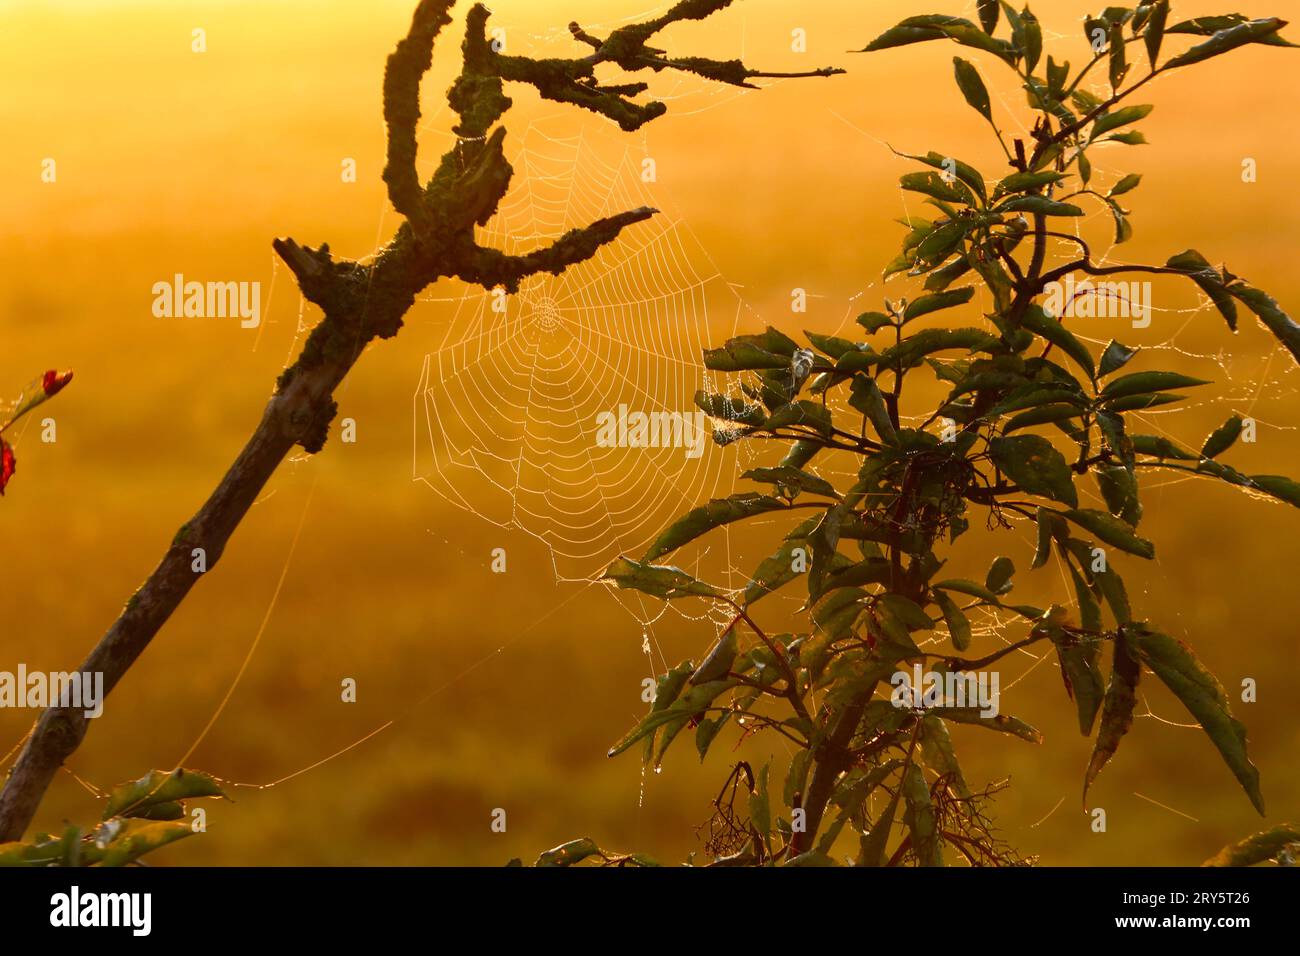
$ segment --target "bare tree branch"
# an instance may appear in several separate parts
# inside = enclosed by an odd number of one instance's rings
[[[420,79],[431,67],[434,40],[443,27],[451,22],[450,9],[456,0],[422,0],[414,15],[410,31],[388,58],[383,83],[383,110],[388,133],[387,163],[383,175],[393,207],[408,219],[423,225],[422,191],[416,167],[417,145],[416,132],[420,115]]]
[[[384,178],[392,204],[407,220],[374,260],[366,264],[333,259],[326,244],[314,249],[289,238],[277,238],[272,246],[294,275],[304,296],[324,311],[294,364],[284,371],[256,429],[207,501],[178,532],[159,563],[79,669],[103,674],[105,694],[116,686],[201,577],[216,566],[234,532],[282,460],[296,444],[312,454],[322,450],[337,408],[332,394],[371,341],[396,335],[419,291],[442,278],[455,276],[484,287],[516,291],[524,278],[542,272],[557,273],[591,257],[628,227],[648,219],[656,211],[645,207],[609,217],[568,233],[547,247],[518,256],[478,246],[473,229],[489,220],[507,191],[513,172],[504,154],[505,129],[495,125],[512,103],[503,91],[503,80],[530,83],[546,98],[577,105],[608,116],[625,129],[635,129],[667,110],[661,103],[637,104],[627,98],[647,89],[641,82],[601,88],[594,79],[595,64],[610,60],[630,70],[680,69],[729,82],[763,74],[747,71],[737,61],[669,60],[644,42],[672,21],[702,19],[732,0],[685,0],[657,19],[617,30],[605,42],[581,35],[597,51],[585,58],[536,60],[500,54],[486,38],[487,8],[478,3],[467,13],[463,69],[446,96],[460,120],[454,130],[460,139],[443,157],[429,183],[422,187],[416,166],[420,82],[431,66],[434,40],[451,19],[452,0],[420,0],[407,33],[387,60],[384,81],[384,116],[389,134]],[[19,839],[30,824],[44,794],[62,764],[80,745],[89,726],[80,709],[53,706],[40,717],[0,794],[0,843]]]

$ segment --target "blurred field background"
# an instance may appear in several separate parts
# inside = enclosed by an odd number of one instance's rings
[[[225,553],[120,687],[41,809],[40,828],[98,818],[96,790],[177,762],[206,728],[272,608],[264,634],[226,708],[186,763],[234,783],[235,803],[211,807],[209,833],[157,854],[165,864],[500,864],[581,835],[676,862],[701,844],[694,833],[727,769],[722,745],[701,769],[688,740],[656,776],[604,752],[643,711],[642,611],[597,587],[557,581],[551,553],[535,536],[501,529],[412,481],[413,396],[424,356],[438,349],[449,311],[421,302],[398,338],[370,349],[340,395],[340,415],[358,420],[359,442],[284,465]],[[261,331],[226,320],[157,320],[150,286],[181,271],[189,278],[260,281],[265,310],[277,234],[363,257],[398,226],[381,185],[383,60],[407,28],[412,2],[0,2],[0,211],[0,388],[7,396],[45,367],[75,368],[76,382],[51,405],[59,442],[43,446],[33,424],[18,442],[19,471],[0,507],[0,670],[73,668],[206,496],[251,430],[294,341],[300,300],[283,268]],[[743,0],[708,22],[669,30],[667,46],[780,71],[842,64],[849,76],[779,83],[749,94],[666,77],[650,79],[672,109],[623,145],[658,162],[654,199],[699,241],[691,260],[731,283],[731,307],[711,308],[706,340],[771,324],[833,333],[907,284],[879,285],[880,267],[895,255],[904,203],[895,182],[910,166],[887,149],[952,153],[997,175],[1004,165],[980,118],[960,101],[951,77],[952,47],[936,43],[871,55],[848,54],[909,13],[973,13],[974,3]],[[1253,48],[1156,82],[1140,100],[1158,106],[1144,128],[1153,145],[1093,156],[1103,181],[1141,171],[1128,260],[1150,263],[1195,246],[1298,311],[1300,51]],[[1012,779],[994,808],[1006,840],[1050,865],[1196,863],[1261,824],[1212,747],[1171,699],[1157,695],[1093,790],[1110,830],[1092,834],[1078,792],[1092,742],[1080,738],[1054,662],[1024,658],[1004,666],[1002,706],[1045,732],[1041,748],[977,731],[959,735],[970,780]],[[1158,561],[1123,565],[1132,597],[1156,624],[1193,644],[1235,699],[1244,676],[1259,680],[1259,703],[1239,705],[1275,823],[1297,815],[1296,566],[1300,513],[1210,483],[1164,481],[1144,499]],[[1213,310],[1187,314],[1199,301],[1191,284],[1158,282],[1152,327],[1096,319],[1088,337],[1176,347],[1141,359],[1216,380],[1201,402],[1157,426],[1194,446],[1234,410],[1260,420],[1259,440],[1227,458],[1247,472],[1298,473],[1296,372],[1249,315],[1233,338]],[[592,28],[646,12],[632,0],[496,0],[492,24],[507,28],[512,52],[575,55],[563,27],[572,18]],[[447,141],[441,94],[458,67],[460,22],[444,31],[425,90],[427,170]],[[511,133],[559,112],[569,134],[620,144],[600,117],[559,109],[516,87]],[[669,613],[649,627],[656,663],[704,652],[713,627]],[[1081,61],[1083,2],[1051,0],[1033,5],[1048,32]],[[1179,0],[1176,14],[1288,14],[1281,0]],[[1023,119],[1022,96],[989,58],[975,56],[1001,107]],[[1021,573],[1018,598],[1045,606],[1062,587],[1047,569]],[[684,488],[679,503],[731,487],[733,460],[707,450],[717,480]],[[730,563],[748,568],[770,552],[770,538],[734,535]],[[953,559],[953,573],[982,574],[989,557],[974,534]],[[0,711],[0,757],[25,734],[33,713]],[[1032,548],[1023,531],[999,544],[1025,570]],[[789,314],[794,287],[810,292],[808,315]],[[492,547],[508,549],[509,573],[489,572]],[[339,703],[342,678],[358,680],[358,703]],[[358,183],[340,182],[341,158],[357,158]],[[58,183],[40,182],[42,158],[58,160]],[[1242,158],[1258,160],[1259,182],[1242,183]],[[206,29],[208,53],[190,52],[193,28]],[[807,30],[808,53],[790,51],[793,28]],[[508,810],[506,834],[488,828],[495,807]],[[1108,219],[1087,224],[1104,249]]]

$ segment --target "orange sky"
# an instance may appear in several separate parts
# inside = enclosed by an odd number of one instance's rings
[[[295,344],[300,303],[287,273],[273,265],[270,238],[287,234],[347,256],[369,255],[398,225],[382,188],[381,68],[408,21],[411,2],[84,2],[0,2],[0,371],[0,388],[14,390],[44,367],[75,367],[78,379],[58,400],[59,444],[19,440],[20,471],[0,508],[5,619],[2,651],[38,667],[70,666],[98,636],[236,452]],[[372,348],[339,398],[365,439],[283,467],[215,575],[166,629],[91,735],[77,770],[102,787],[177,759],[204,726],[245,656],[285,566],[290,568],[266,638],[228,710],[194,758],[197,765],[242,782],[273,781],[341,748],[398,713],[406,723],[305,777],[221,811],[223,834],[170,853],[175,862],[497,862],[597,828],[672,855],[687,850],[711,779],[682,760],[642,797],[637,761],[604,762],[603,749],[637,715],[643,621],[599,592],[555,583],[556,564],[538,536],[570,506],[535,499],[526,535],[491,522],[516,501],[463,478],[440,495],[421,482],[421,371],[465,319],[452,300],[419,302],[399,339]],[[701,286],[687,330],[651,350],[664,387],[687,397],[699,383],[688,356],[741,326],[841,331],[855,314],[911,290],[878,281],[909,203],[895,183],[911,167],[888,150],[951,152],[997,176],[1004,164],[981,119],[956,95],[948,45],[848,54],[909,12],[969,12],[973,3],[742,0],[714,20],[669,31],[673,51],[733,56],[776,71],[842,65],[850,74],[744,92],[666,76],[650,80],[671,111],[640,134],[623,136],[599,118],[541,103],[524,90],[507,120],[512,150],[532,145],[542,165],[520,162],[513,204],[563,150],[546,141],[584,138],[578,189],[617,203],[639,198],[600,178],[603,167],[653,157],[659,181],[647,187],[670,233],[681,246],[626,283],[629,296]],[[1117,147],[1094,159],[1103,182],[1141,171],[1128,258],[1156,263],[1192,245],[1298,309],[1300,134],[1296,51],[1256,48],[1153,83],[1147,148]],[[1028,830],[1065,796],[1072,812],[1087,752],[1053,671],[1028,676],[1018,703],[1050,733],[1044,749],[992,748],[971,758],[987,776],[1017,776],[1002,805],[1022,847],[1062,862],[1121,862],[1135,845],[1161,862],[1195,862],[1253,825],[1248,808],[1208,748],[1149,718],[1104,778],[1129,843],[1091,841],[1077,813]],[[1164,556],[1132,589],[1232,685],[1244,674],[1276,673],[1295,660],[1288,594],[1296,515],[1200,487],[1168,485],[1151,505]],[[1251,408],[1266,423],[1254,470],[1297,473],[1295,376],[1250,321],[1231,339],[1212,310],[1193,314],[1196,292],[1174,284],[1157,292],[1166,315],[1125,339],[1216,380],[1218,391],[1170,429],[1194,443],[1233,409]],[[735,461],[714,451],[661,487],[639,473],[604,497],[629,515],[600,548],[638,540],[689,503],[732,485]],[[505,26],[510,52],[569,56],[568,19],[596,31],[644,8],[602,0],[496,0],[492,23]],[[150,288],[175,275],[262,282],[263,326],[156,320]],[[1267,693],[1245,718],[1279,810],[1296,787],[1294,707]],[[459,23],[443,35],[425,91],[424,170],[449,140],[441,94],[456,68]],[[490,843],[428,807],[479,809],[508,798],[530,803],[510,846]],[[1049,40],[1082,57],[1078,1],[1034,3]],[[651,628],[670,660],[706,647],[708,625],[673,619]],[[1021,96],[989,60],[975,55],[1008,130],[1025,120]],[[520,575],[507,583],[483,576],[486,547],[503,543]],[[370,693],[343,715],[332,698],[339,674],[359,674]],[[87,795],[70,783],[51,795],[50,815],[87,814]],[[1195,789],[1197,825],[1133,797],[1134,791],[1175,806]],[[597,353],[636,366],[616,348],[618,314],[606,314]],[[26,727],[15,715],[0,714],[0,754]],[[1221,12],[1219,2],[1178,2],[1181,15]],[[1241,12],[1263,16],[1286,4],[1241,0]],[[1260,517],[1287,529],[1285,541],[1259,537]],[[793,288],[810,292],[808,314],[790,315]],[[1243,158],[1258,160],[1258,183],[1240,181]],[[325,825],[343,829],[332,848],[312,835]],[[807,30],[809,53],[790,51],[793,29]],[[432,301],[461,296],[450,283],[427,292]],[[358,182],[340,181],[345,158],[357,160]],[[57,182],[41,182],[43,159],[57,160]],[[1103,212],[1085,226],[1103,238],[1111,228]],[[193,29],[206,30],[207,52],[191,52]],[[304,507],[307,530],[289,557]]]

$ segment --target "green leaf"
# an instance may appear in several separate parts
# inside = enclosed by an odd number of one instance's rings
[[[607,568],[601,579],[614,581],[620,589],[631,589],[669,600],[688,596],[709,597],[724,597],[723,593],[715,588],[697,580],[676,567],[645,564],[621,556]]]
[[[1163,371],[1148,371],[1128,374],[1113,380],[1106,385],[1099,394],[1100,399],[1105,400],[1146,393],[1211,384],[1209,381],[1194,378],[1178,373]]]
[[[998,596],[986,587],[968,579],[948,579],[933,583],[932,588],[943,590],[954,591],[989,601],[994,604],[999,604]]]
[[[129,816],[154,805],[201,797],[222,797],[226,796],[213,777],[205,773],[181,768],[173,771],[154,770],[138,780],[119,785],[111,792],[103,814],[105,820],[115,816]]]
[[[982,174],[972,166],[955,158],[934,151],[930,151],[924,155],[902,154],[907,158],[921,162],[945,173],[952,171],[956,177],[982,199],[987,198],[986,185]]]
[[[1133,190],[1140,184],[1142,177],[1140,174],[1128,174],[1122,178],[1109,190],[1108,195],[1112,197],[1122,195]]]
[[[1071,634],[1058,627],[1047,627],[1049,638],[1056,647],[1063,680],[1068,694],[1075,701],[1079,727],[1082,735],[1086,737],[1090,735],[1104,696],[1104,684],[1097,663],[1098,639]]]
[[[1138,131],[1132,131],[1121,134],[1115,134],[1102,141],[1105,142],[1115,142],[1127,145],[1145,145],[1147,141],[1144,135]]]
[[[959,651],[967,650],[971,641],[971,626],[965,615],[955,601],[942,591],[934,591],[933,595],[935,602],[939,607],[949,631],[954,647]]]
[[[1201,459],[1196,468],[1197,472],[1213,476],[1233,485],[1241,487],[1253,487],[1251,479],[1239,471],[1219,462],[1207,459]]]
[[[1125,629],[1125,637],[1132,645],[1136,655],[1182,702],[1201,725],[1261,815],[1265,813],[1258,772],[1247,754],[1246,728],[1232,716],[1224,689],[1183,642],[1136,623]]]
[[[1221,426],[1208,437],[1201,452],[1202,457],[1213,459],[1233,445],[1241,434],[1243,427],[1243,419],[1238,415],[1233,415]]]
[[[766,839],[771,832],[772,826],[768,787],[769,765],[764,765],[758,776],[757,787],[751,793],[749,797],[749,812],[751,825],[756,828],[761,837]]]
[[[925,356],[936,352],[954,349],[991,352],[1001,347],[999,340],[985,331],[974,328],[959,328],[955,329],[933,328],[919,331],[881,353],[878,364],[881,369],[906,368],[921,361]]]
[[[540,854],[535,864],[538,867],[567,867],[578,863],[587,858],[602,854],[599,846],[590,838],[580,838],[563,844]]]
[[[642,562],[652,562],[713,529],[744,518],[788,508],[787,504],[776,497],[751,493],[733,495],[724,499],[714,499],[707,504],[693,509],[663,532],[643,555]]]
[[[783,798],[785,805],[793,808],[799,795],[804,792],[807,775],[812,763],[813,751],[806,749],[801,749],[795,754],[790,763],[783,789]]]
[[[868,333],[873,333],[877,331],[881,328],[892,324],[893,320],[890,316],[880,312],[867,312],[858,316],[856,320]]]
[[[1064,98],[1064,92],[1069,77],[1070,69],[1068,61],[1058,65],[1050,54],[1047,60],[1046,73],[1048,81],[1048,88],[1052,98],[1060,100]]]
[[[1076,406],[1062,403],[1046,405],[1031,409],[1016,415],[1009,419],[1003,430],[1004,436],[1020,429],[1037,425],[1063,421],[1074,418],[1081,417],[1084,412]]]
[[[865,800],[877,790],[886,777],[902,765],[902,761],[892,760],[872,769],[869,773],[852,773],[845,776],[844,781],[836,787],[831,800],[841,810],[832,825],[824,829],[818,843],[817,853],[824,857],[828,857],[836,840],[844,827],[856,817]],[[808,750],[800,753],[807,754]]]
[[[986,417],[994,419],[1009,412],[1046,405],[1065,403],[1077,404],[1081,409],[1086,403],[1080,391],[1075,391],[1071,385],[1063,382],[1051,383],[1030,382],[1013,392],[986,413]]]
[[[1165,393],[1146,393],[1105,402],[1109,411],[1116,413],[1148,409],[1185,401],[1187,396]]]
[[[970,229],[969,223],[963,220],[945,225],[935,230],[917,247],[916,256],[919,263],[926,266],[932,266],[945,261],[950,256],[961,249],[962,244]]]
[[[822,478],[796,468],[784,465],[775,467],[763,467],[751,469],[742,473],[741,478],[747,478],[757,482],[775,484],[785,489],[793,490],[795,494],[807,492],[838,499],[840,495],[831,483]]]
[[[672,669],[656,678],[656,691],[651,708],[652,712],[663,711],[676,702],[687,685],[689,679],[695,670],[693,662],[688,660],[681,663]]]
[[[1300,828],[1292,824],[1284,824],[1255,834],[1243,840],[1226,846],[1201,866],[1211,867],[1244,867],[1275,859],[1290,845],[1300,843]]]
[[[1041,336],[1049,342],[1060,348],[1078,364],[1088,375],[1090,379],[1095,379],[1096,371],[1091,353],[1085,345],[1056,318],[1050,315],[1037,304],[1031,306],[1026,310],[1023,320],[1024,327]]]
[[[894,47],[944,38],[946,35],[943,31],[931,26],[914,26],[898,25],[886,31],[867,45],[861,52],[871,52]]]
[[[925,764],[938,776],[946,779],[946,783],[960,797],[969,798],[971,794],[957,759],[947,727],[941,719],[932,715],[921,717],[919,740]]]
[[[1139,500],[1137,482],[1132,471],[1121,465],[1098,467],[1095,473],[1099,489],[1110,513],[1120,518],[1130,525],[1135,526],[1139,523],[1142,513],[1142,508]]]
[[[1170,440],[1162,436],[1140,435],[1133,435],[1131,439],[1135,452],[1161,458],[1188,461],[1198,461],[1200,456],[1182,448]]]
[[[883,867],[886,862],[885,855],[894,818],[904,789],[900,786],[895,788],[893,795],[885,810],[874,822],[869,832],[862,836],[860,842],[859,865],[866,867]]]
[[[1151,5],[1151,12],[1145,28],[1145,43],[1152,71],[1156,68],[1169,13],[1169,0],[1156,0]]]
[[[805,568],[811,547],[808,536],[820,520],[820,516],[815,516],[803,523],[787,537],[777,551],[760,563],[745,589],[743,600],[746,605],[751,604],[798,577],[801,572],[795,570],[795,551],[802,548]]]
[[[872,41],[862,52],[870,52],[904,45],[949,37],[964,45],[994,53],[1010,64],[1014,61],[1016,51],[1008,42],[993,38],[969,21],[958,17],[939,15],[924,15],[907,18]]]
[[[1099,116],[1094,122],[1090,139],[1095,140],[1104,134],[1120,127],[1140,121],[1150,114],[1155,107],[1151,105],[1136,105],[1122,108]]]
[[[1112,339],[1104,351],[1098,369],[1098,376],[1104,377],[1124,366],[1139,352],[1141,348],[1130,348]]]
[[[927,278],[924,287],[927,291],[942,291],[955,281],[970,271],[972,267],[970,261],[965,255],[961,255],[948,264],[930,274]]]
[[[1110,64],[1110,89],[1117,90],[1122,86],[1128,71],[1128,53],[1125,44],[1125,32],[1119,23],[1111,23],[1110,28],[1109,58]]]
[[[1083,150],[1079,150],[1076,154],[1079,170],[1079,174],[1082,181],[1086,186],[1090,182],[1092,174],[1092,168],[1091,163]]]
[[[906,806],[904,819],[909,829],[912,840],[912,850],[921,866],[943,866],[942,845],[938,830],[938,820],[930,798],[929,788],[919,767],[910,763],[904,772],[902,786]]]
[[[837,359],[847,352],[859,350],[859,346],[850,340],[834,336],[824,335],[805,330],[804,334],[815,347],[832,358]]]
[[[800,440],[793,443],[787,453],[779,463],[783,466],[801,468],[805,467],[819,451],[823,450],[824,446],[818,441]]]
[[[1000,204],[995,211],[1002,212],[1026,212],[1037,215],[1056,216],[1083,216],[1084,212],[1080,207],[1050,199],[1044,196],[1034,195],[1025,195],[1008,200]]]
[[[1251,19],[1239,13],[1225,15],[1197,17],[1168,28],[1166,32],[1170,34],[1185,34],[1209,36],[1234,26],[1248,22]],[[1297,46],[1285,40],[1277,33],[1266,36],[1256,41],[1262,45],[1289,47]]]
[[[721,394],[702,391],[696,391],[694,399],[696,405],[711,417],[748,425],[760,425],[767,419],[767,412],[759,405],[747,403],[743,399],[729,397]]]
[[[120,867],[133,862],[142,856],[172,842],[192,836],[195,832],[188,822],[159,822],[139,820],[127,820],[125,826],[105,848],[98,864],[103,867]]]
[[[1255,313],[1260,320],[1288,350],[1296,360],[1300,362],[1300,326],[1283,311],[1275,300],[1260,290],[1241,284],[1236,284],[1229,288],[1230,293],[1244,303]]]
[[[1256,487],[1274,497],[1300,508],[1300,484],[1284,476],[1270,475],[1255,475],[1250,477],[1250,481]]]
[[[185,814],[184,804],[177,802],[165,802],[152,805],[137,811],[133,811],[126,815],[133,818],[155,820],[176,820],[182,818]]]
[[[1149,541],[1138,536],[1127,523],[1103,511],[1092,509],[1073,509],[1062,513],[1065,517],[1094,534],[1104,542],[1132,554],[1152,560],[1155,554],[1154,545]]]
[[[1119,90],[1128,72],[1128,65],[1126,51],[1126,45],[1120,23],[1112,23],[1110,30],[1109,47],[1109,79],[1112,90]]]
[[[1112,670],[1102,708],[1100,728],[1086,772],[1083,787],[1083,805],[1087,810],[1087,793],[1092,783],[1117,750],[1120,742],[1131,728],[1136,700],[1136,691],[1140,677],[1140,665],[1130,653],[1121,631],[1114,644]]]
[[[1021,15],[1022,27],[1019,36],[1015,38],[1017,44],[1024,53],[1025,57],[1024,71],[1030,75],[1036,67],[1041,57],[1043,43],[1041,26],[1027,6]]]
[[[1054,538],[1065,533],[1066,524],[1055,512],[1040,506],[1037,511],[1036,518],[1037,533],[1035,554],[1031,564],[1031,569],[1036,569],[1045,565],[1051,554],[1051,543]]]
[[[990,455],[997,467],[1023,491],[1029,494],[1041,495],[1074,507],[1078,504],[1077,492],[1073,484],[1072,473],[1062,454],[1046,439],[1036,435],[1019,435],[1012,437],[998,437],[989,442]]]
[[[1120,206],[1118,202],[1108,197],[1102,197],[1115,222],[1115,244],[1121,244],[1128,241],[1133,236],[1133,228],[1127,217],[1127,211]]]
[[[872,424],[884,444],[893,445],[897,443],[898,437],[882,394],[875,380],[864,374],[855,376],[851,389],[850,406],[863,413]]]
[[[1258,42],[1277,33],[1286,23],[1276,17],[1249,21],[1216,32],[1210,39],[1167,61],[1164,68],[1170,69],[1193,64],[1222,54],[1245,45]]]
[[[626,735],[608,751],[608,756],[613,757],[624,752],[637,742],[654,733],[661,727],[679,721],[683,718],[692,718],[705,711],[718,696],[737,685],[735,678],[692,686],[680,699],[669,706],[661,709],[653,709]]]
[[[902,595],[888,593],[879,597],[876,602],[876,610],[885,612],[909,631],[932,629],[934,623],[919,605]]]
[[[879,355],[869,348],[864,350],[853,350],[845,353],[836,361],[835,375],[839,381],[844,376],[848,376],[867,371],[873,367],[879,359]]]
[[[1132,618],[1130,603],[1122,577],[1108,564],[1106,570],[1093,572],[1094,580],[1104,599],[1109,606],[1117,624],[1128,624]],[[1091,553],[1091,544],[1087,548]]]
[[[730,671],[738,653],[738,638],[734,628],[730,628],[720,637],[704,660],[688,680],[690,685],[699,685],[723,679]]]
[[[908,321],[915,319],[932,312],[965,304],[971,300],[975,291],[972,286],[960,289],[922,296],[909,304],[904,313],[904,319]]]
[[[994,199],[999,198],[1003,195],[1028,191],[1055,184],[1066,178],[1064,173],[1047,170],[1047,171],[1015,173],[1006,177],[997,184],[994,191]]]
[[[977,0],[978,12],[981,25],[987,34],[992,35],[997,27],[999,19],[999,11],[998,0]]]
[[[1201,254],[1195,250],[1190,249],[1170,258],[1167,262],[1167,267],[1177,269],[1185,273],[1209,296],[1225,319],[1230,329],[1235,331],[1237,327],[1237,310],[1232,296],[1227,290],[1225,281]]]
[[[979,707],[927,707],[927,713],[952,721],[981,727],[1015,736],[1028,742],[1037,744],[1042,742],[1042,734],[1030,725],[1016,718],[1000,713],[993,716],[984,716]]]
[[[773,431],[779,428],[795,425],[803,425],[811,427],[828,436],[832,430],[831,415],[825,406],[817,402],[802,400],[796,403],[790,403],[777,408],[763,425],[763,429]]]
[[[752,343],[732,340],[721,348],[704,350],[704,362],[707,369],[730,372],[765,369],[787,369],[791,363],[788,357],[769,352]]]
[[[903,189],[920,193],[945,202],[957,202],[967,205],[974,205],[974,195],[963,185],[958,189],[959,180],[950,184],[936,172],[911,172],[900,177],[900,184]]]
[[[968,104],[978,112],[992,124],[991,107],[989,93],[977,70],[970,62],[954,56],[954,68],[956,81]]]
[[[999,556],[992,563],[986,575],[985,587],[988,591],[998,595],[1005,594],[1011,590],[1010,584],[1015,572],[1015,565],[1009,557]]]

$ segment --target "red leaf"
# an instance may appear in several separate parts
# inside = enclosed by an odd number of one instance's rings
[[[31,410],[38,406],[63,389],[73,378],[73,371],[60,372],[56,370],[48,370],[25,387],[14,404],[7,420],[0,419],[0,432],[5,431]]]
[[[4,494],[5,488],[16,469],[16,459],[12,448],[5,439],[0,438],[0,497]]]
[[[69,370],[61,373],[56,370],[47,370],[42,377],[42,387],[47,398],[51,397],[64,388],[73,378],[73,371]]]

